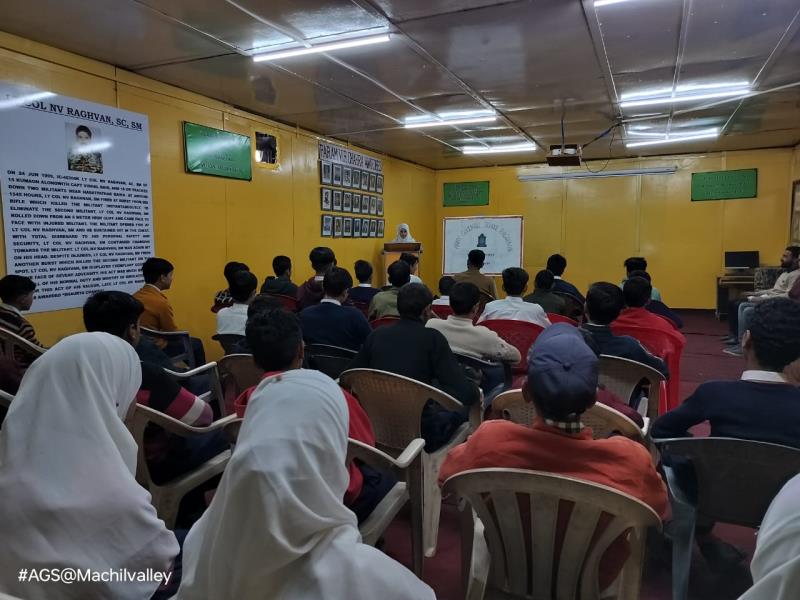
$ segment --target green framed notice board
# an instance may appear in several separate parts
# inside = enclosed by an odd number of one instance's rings
[[[480,206],[489,204],[489,181],[474,181],[472,182],[444,183],[443,198],[443,206]]]
[[[749,198],[757,197],[758,188],[757,169],[749,169],[692,173],[691,188],[691,201],[719,200]]]
[[[251,145],[251,137],[245,136],[188,122],[184,122],[185,167],[187,172],[245,180],[252,180]]]

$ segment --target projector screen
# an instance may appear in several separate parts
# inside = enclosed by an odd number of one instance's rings
[[[443,274],[451,274],[465,271],[467,267],[467,254],[474,249],[482,250],[487,256],[482,272],[488,275],[500,275],[506,267],[522,267],[523,257],[523,216],[501,216],[499,217],[461,217],[445,218],[443,222]]]

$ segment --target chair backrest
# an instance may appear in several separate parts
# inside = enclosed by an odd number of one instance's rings
[[[308,368],[314,369],[324,373],[333,379],[337,379],[342,372],[345,371],[357,354],[356,351],[340,347],[321,344],[310,344],[305,347],[305,356]]]
[[[653,421],[658,417],[659,413],[661,382],[665,380],[664,376],[657,370],[647,365],[628,359],[607,355],[601,355],[598,364],[598,381],[608,390],[620,398],[623,402],[628,403],[634,391],[643,379],[649,384],[647,417]]]
[[[622,536],[630,546],[630,555],[619,578],[624,588],[617,597],[638,598],[646,532],[648,527],[660,527],[660,518],[650,507],[633,497],[609,487],[555,474],[517,469],[476,469],[454,475],[445,482],[443,491],[465,499],[482,523],[491,561],[488,588],[519,598],[599,599],[599,564],[608,547]],[[566,503],[573,504],[572,510],[565,510]],[[557,530],[563,527],[563,535]]]
[[[396,323],[401,319],[397,316],[385,316],[371,321],[370,324],[374,330],[375,329],[385,326],[392,325]]]
[[[513,372],[517,374],[522,374],[527,373],[527,357],[529,349],[544,328],[538,325],[523,321],[500,319],[484,321],[480,324],[494,331],[504,340],[518,349],[521,356],[520,362],[513,367]]]
[[[284,308],[291,312],[297,312],[299,304],[297,298],[288,295],[280,294],[269,293],[265,295],[267,295],[277,299],[283,304]]]
[[[463,410],[463,405],[453,397],[433,387],[406,377],[384,371],[369,369],[352,369],[342,373],[339,378],[340,385],[355,395],[366,412],[373,427],[378,446],[400,453],[413,439],[421,437],[420,420],[424,406],[430,398],[449,410]]]
[[[565,315],[579,322],[581,321],[584,311],[584,305],[580,300],[571,294],[566,292],[554,291],[554,293],[565,300]]]
[[[504,392],[498,395],[492,402],[492,410],[494,414],[501,416],[501,418],[520,424],[531,426],[536,415],[536,410],[534,404],[525,400],[521,389],[512,389]]]
[[[13,360],[20,360],[22,355],[26,355],[34,359],[42,355],[46,349],[36,345],[16,334],[4,328],[0,328],[0,352],[4,356]],[[25,362],[26,365],[30,360]]]
[[[258,385],[264,374],[263,370],[254,363],[252,355],[248,354],[232,354],[224,357],[218,362],[217,367],[219,371],[223,397],[227,415],[235,412],[234,402],[238,396],[248,388]]]
[[[237,334],[216,334],[211,338],[220,343],[225,355],[237,353],[239,343],[246,339],[246,336]]]
[[[566,323],[577,327],[579,326],[579,322],[567,316],[562,315],[554,313],[547,313],[547,316],[551,323]]]
[[[431,308],[433,313],[442,319],[445,319],[449,316],[454,314],[453,310],[449,305],[434,304]]]
[[[693,466],[697,487],[697,505],[698,513],[718,521],[754,528],[759,526],[770,503],[787,481],[800,472],[800,449],[775,444],[728,438],[686,438],[654,440],[662,455],[679,456],[690,460]]]
[[[183,346],[183,352],[176,355],[170,355],[170,357],[177,367],[180,362],[184,363],[190,369],[197,367],[194,354],[192,347],[190,335],[188,331],[181,331],[165,332],[151,329],[144,327],[140,327],[141,335],[150,339],[157,343],[158,341],[177,342]]]
[[[615,325],[611,323],[612,332],[617,335],[628,335],[637,339],[652,353],[661,358],[667,363],[670,377],[667,381],[667,398],[662,399],[662,406],[658,409],[662,413],[677,407],[680,403],[680,366],[682,350],[671,336],[660,331],[647,328]]]

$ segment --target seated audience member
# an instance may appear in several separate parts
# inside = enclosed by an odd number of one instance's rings
[[[624,299],[622,290],[616,285],[606,282],[599,282],[592,285],[587,293],[585,307],[586,321],[581,327],[589,332],[598,346],[600,353],[636,361],[649,366],[668,376],[667,364],[660,358],[653,355],[644,348],[639,341],[628,335],[616,335],[612,332],[610,324],[617,319],[624,307]]]
[[[343,306],[347,299],[349,290],[352,286],[352,278],[345,268],[333,267],[324,275],[323,286],[325,296],[318,305],[304,309],[300,314],[304,340],[308,344],[324,344],[358,351],[372,330],[366,318],[361,311],[352,306]]]
[[[224,271],[224,275],[229,287],[216,293],[211,311],[216,313],[223,308],[231,306],[234,302],[233,298],[231,296],[230,291],[233,275],[240,270],[249,271],[249,267],[246,264],[238,262],[228,262],[225,266]]]
[[[160,428],[153,427],[145,433],[145,454],[152,477],[156,483],[163,483],[190,471],[225,450],[227,444],[220,434],[184,438],[166,433]],[[212,407],[180,385],[158,365],[140,357],[141,363],[141,383],[135,399],[137,403],[154,409],[188,425],[199,427],[209,425],[213,419]],[[141,342],[139,323],[143,310],[141,303],[131,295],[118,291],[104,291],[93,294],[83,306],[83,319],[87,331],[108,333],[122,339],[137,349]]]
[[[647,272],[647,268],[648,264],[646,259],[642,257],[629,257],[624,262],[624,266],[626,270],[626,276],[622,281],[620,287],[624,286],[625,282],[632,277],[637,276],[641,276],[639,272]],[[656,287],[652,287],[651,294],[651,300],[661,302],[661,296],[660,292]],[[650,280],[649,275],[647,280]]]
[[[275,294],[296,297],[298,289],[297,285],[291,281],[292,267],[291,259],[283,255],[278,255],[272,260],[272,265],[275,276],[268,276],[261,287],[261,294]]]
[[[567,261],[565,257],[559,254],[554,254],[548,258],[546,267],[554,276],[554,284],[552,290],[554,292],[571,295],[581,303],[585,302],[585,298],[574,285],[562,279],[563,274],[567,266]]]
[[[233,454],[208,510],[190,531],[184,544],[183,579],[177,598],[181,600],[233,599],[318,600],[328,599],[373,600],[377,597],[399,600],[436,600],[432,590],[401,565],[373,547],[361,543],[354,514],[341,502],[349,483],[345,464],[348,430],[348,409],[341,390],[331,379],[316,371],[294,370],[263,381],[255,391]]]
[[[353,303],[360,304],[368,306],[372,299],[380,290],[372,287],[373,269],[370,263],[364,260],[357,260],[354,265],[354,271],[359,285],[350,289],[349,296]]]
[[[413,253],[407,252],[403,252],[400,256],[399,260],[405,262],[409,265],[411,272],[410,283],[423,283],[421,279],[418,277],[419,261],[419,257]]]
[[[31,366],[0,430],[0,515],[0,537],[6,541],[0,563],[0,589],[15,596],[33,599],[100,598],[135,600],[150,598],[159,586],[158,581],[76,581],[70,585],[45,579],[22,581],[18,574],[24,569],[72,568],[94,572],[100,569],[126,570],[133,573],[169,571],[180,548],[176,539],[157,516],[148,492],[136,481],[137,444],[123,423],[131,408],[141,380],[139,360],[131,345],[116,337],[103,333],[78,333],[58,342]]]
[[[10,274],[0,279],[0,298],[2,302],[0,306],[0,326],[37,346],[44,347],[38,340],[32,326],[21,313],[30,309],[33,301],[36,285],[30,278],[18,275]],[[23,369],[31,364],[36,357],[19,348],[15,348],[15,358]]]
[[[480,393],[478,387],[469,381],[455,358],[445,337],[439,332],[425,326],[425,317],[429,315],[433,297],[431,292],[422,284],[408,284],[401,288],[397,296],[397,308],[401,318],[394,326],[378,328],[371,333],[358,355],[351,364],[350,368],[371,368],[390,372],[433,385],[454,397],[467,407],[479,401]],[[431,452],[445,444],[456,429],[467,419],[467,411],[450,411],[441,408],[433,402],[429,402],[422,414],[422,436],[426,442],[426,451]]]
[[[529,322],[544,327],[550,326],[550,322],[545,312],[541,306],[524,301],[522,297],[526,290],[529,277],[527,272],[520,268],[513,267],[504,269],[502,273],[503,283],[503,288],[507,295],[505,299],[492,301],[486,304],[480,318],[479,323],[490,320],[515,320]]]
[[[634,277],[625,282],[623,289],[623,296],[627,307],[621,312],[619,317],[613,322],[612,327],[616,325],[638,327],[660,332],[671,338],[681,351],[686,342],[685,338],[670,321],[647,310],[646,306],[650,302],[651,288],[650,282],[642,277]]]
[[[482,293],[493,299],[497,298],[496,284],[493,278],[483,274],[479,271],[484,267],[486,256],[484,252],[475,248],[469,252],[468,256],[467,271],[453,275],[456,282],[469,282],[475,284]]]
[[[450,306],[449,294],[452,288],[456,283],[455,279],[451,276],[442,276],[439,281],[438,286],[440,297],[433,300],[433,305],[439,305]]]
[[[144,307],[144,311],[141,317],[141,326],[158,331],[171,332],[180,330],[174,319],[173,309],[167,297],[163,292],[171,288],[174,276],[174,266],[165,259],[152,257],[146,260],[142,267],[145,285],[133,295]],[[155,344],[170,356],[174,356],[183,352],[183,345],[175,342],[168,344],[164,339],[158,339]],[[190,338],[196,365],[205,364],[205,356],[202,342],[197,338]]]
[[[441,484],[451,476],[470,469],[489,468],[516,468],[543,471],[576,478],[611,487],[645,502],[661,516],[667,509],[667,494],[664,484],[653,466],[649,453],[641,444],[622,436],[593,440],[591,429],[582,424],[581,415],[595,403],[598,379],[597,356],[585,343],[579,330],[570,324],[558,323],[546,329],[537,339],[528,355],[528,379],[522,390],[525,400],[534,404],[537,415],[531,427],[504,420],[484,421],[467,441],[450,451],[440,471],[439,480]],[[615,580],[628,555],[627,544],[620,538],[609,549],[600,561],[600,590],[605,589]]]
[[[258,312],[248,320],[247,337],[248,343],[253,350],[255,364],[265,371],[264,380],[285,372],[292,372],[301,368],[304,357],[303,334],[297,314],[280,309]],[[360,523],[368,516],[394,484],[395,480],[392,476],[375,470],[365,464],[354,462],[349,466],[350,482],[343,496],[345,503],[357,514]],[[371,446],[375,446],[375,436],[365,411],[352,395],[343,390],[349,413],[349,425],[348,436]],[[244,416],[249,402],[259,386],[247,390],[236,399],[235,405],[237,413],[240,417]],[[313,372],[305,369],[304,374]]]
[[[258,283],[255,274],[244,270],[234,273],[230,286],[230,294],[234,301],[233,305],[222,309],[217,314],[217,323],[216,334],[225,335],[231,334],[244,336],[249,303],[255,296]]]
[[[369,306],[368,313],[370,321],[388,316],[399,316],[397,305],[397,300],[400,289],[410,282],[410,268],[407,263],[398,260],[392,263],[387,270],[390,287],[388,290],[382,291],[375,294]]]
[[[247,320],[252,319],[254,315],[274,310],[286,310],[284,304],[277,297],[267,294],[259,294],[254,297],[248,306],[247,315]],[[236,352],[242,354],[253,354],[246,337],[237,343]]]
[[[756,548],[750,567],[754,585],[738,600],[796,600],[800,595],[800,474],[787,482],[771,503],[758,531]]]
[[[553,291],[555,280],[554,275],[549,271],[545,269],[537,273],[534,282],[535,287],[534,292],[524,297],[524,301],[540,305],[545,313],[563,315],[566,307],[566,302],[563,297],[556,295]]]
[[[318,304],[324,296],[324,292],[322,287],[322,283],[325,273],[331,268],[336,265],[336,258],[334,253],[329,247],[316,247],[309,253],[309,259],[315,275],[300,286],[297,291],[298,310],[302,310],[310,306]]]
[[[651,295],[651,299],[645,306],[647,310],[666,319],[677,329],[682,329],[683,325],[682,319],[664,303],[662,301],[652,299],[652,292]],[[642,277],[652,284],[651,276],[645,271],[633,271],[628,278],[638,277]]]

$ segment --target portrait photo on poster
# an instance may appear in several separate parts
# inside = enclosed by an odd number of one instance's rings
[[[342,207],[344,212],[352,212],[352,192],[343,192],[343,205]]]
[[[360,189],[361,176],[361,172],[357,169],[352,169],[352,187],[357,190]]]
[[[340,190],[333,190],[332,196],[333,198],[333,211],[342,211],[342,200],[343,192]]]
[[[343,217],[339,216],[334,216],[333,233],[333,237],[342,237],[342,223]]]
[[[320,188],[321,206],[321,210],[326,211],[330,211],[332,208],[332,190],[329,188],[324,188]]]
[[[357,218],[353,218],[353,237],[361,237],[361,219],[356,217]]]
[[[353,233],[353,217],[344,217],[343,222],[343,237],[352,237]]]
[[[361,213],[364,214],[369,214],[369,195],[365,194],[363,196],[362,194],[361,209]]]
[[[352,185],[352,169],[349,167],[343,167],[342,186],[349,189]]]
[[[364,191],[369,191],[369,181],[370,175],[367,171],[363,171],[361,175],[361,190]]]
[[[362,237],[368,237],[369,235],[369,227],[370,219],[366,218],[361,218],[362,224]]]
[[[384,216],[384,203],[383,198],[379,197],[377,200],[377,212],[378,216]]]
[[[111,144],[103,139],[102,130],[94,125],[90,127],[84,124],[65,122],[66,134],[67,164],[68,170],[99,174],[103,174],[102,150],[110,148]]]
[[[384,238],[385,230],[385,222],[382,218],[378,221],[377,232],[377,236],[380,238]]]
[[[369,184],[369,191],[374,192],[376,191],[376,174],[372,173],[370,173]]]
[[[377,176],[376,189],[377,193],[382,194],[384,190],[384,179],[383,175],[379,175]]]
[[[332,237],[333,215],[321,215],[321,237]]]
[[[341,186],[342,184],[343,166],[339,164],[333,164],[333,185],[337,186]]]
[[[320,182],[323,184],[328,185],[332,184],[332,163],[325,161],[320,161]]]
[[[370,220],[369,229],[369,237],[376,237],[377,233],[377,220],[373,219]]]
[[[361,211],[361,198],[362,198],[361,194],[355,193],[353,195],[353,205],[352,212],[355,213],[360,213]]]
[[[373,215],[377,215],[377,197],[373,196],[370,197],[369,214]]]

